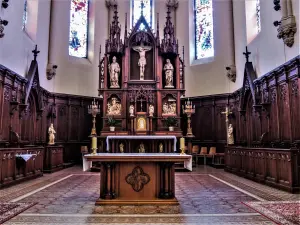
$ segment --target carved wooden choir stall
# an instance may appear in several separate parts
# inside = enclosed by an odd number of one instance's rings
[[[127,15],[125,21],[125,33],[123,41],[120,36],[121,27],[118,21],[117,5],[115,5],[113,21],[110,27],[110,33],[105,45],[105,54],[99,65],[99,95],[103,100],[102,114],[103,118],[103,128],[100,135],[102,152],[106,149],[111,149],[111,152],[140,152],[143,145],[145,152],[173,152],[174,146],[173,141],[169,139],[154,140],[150,137],[159,135],[164,136],[171,135],[177,137],[182,137],[182,133],[180,123],[180,116],[181,112],[180,101],[185,92],[184,87],[184,61],[179,57],[178,50],[178,42],[175,36],[174,27],[171,21],[170,10],[167,11],[167,19],[164,30],[164,38],[160,41],[159,28],[159,21],[157,21],[157,32],[153,33],[144,16],[142,15],[129,34],[127,30]],[[105,140],[107,136],[121,136],[129,137],[126,139],[113,139],[108,143],[112,146],[107,147]],[[130,139],[130,136],[137,135],[150,135],[142,140]],[[167,124],[171,117],[174,124]]]

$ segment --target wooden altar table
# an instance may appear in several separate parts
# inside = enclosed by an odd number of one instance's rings
[[[94,155],[90,154],[83,156],[83,170],[86,171],[90,168],[93,161],[101,162],[100,198],[96,201],[96,205],[143,205],[147,204],[166,205],[178,205],[178,202],[175,196],[175,173],[174,164],[178,162],[184,162],[185,168],[192,170],[192,155],[182,155],[174,153],[119,153],[99,153]]]

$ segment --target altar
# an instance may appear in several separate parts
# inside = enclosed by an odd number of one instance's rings
[[[175,173],[174,164],[178,162],[183,162],[186,168],[191,171],[192,169],[192,155],[182,155],[175,153],[170,153],[166,154],[160,153],[99,153],[97,154],[89,154],[83,156],[83,170],[86,171],[91,167],[92,162],[101,162],[100,196],[95,205],[144,205],[148,204],[165,205],[179,205],[175,195]]]

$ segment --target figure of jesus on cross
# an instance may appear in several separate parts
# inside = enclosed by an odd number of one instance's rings
[[[152,47],[150,46],[137,46],[133,47],[133,51],[134,50],[138,52],[140,57],[138,63],[139,68],[140,66],[140,80],[144,80],[144,74],[146,63],[147,65],[146,58],[146,51],[148,51],[152,49]]]

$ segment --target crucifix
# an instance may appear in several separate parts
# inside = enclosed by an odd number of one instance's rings
[[[249,62],[249,56],[251,53],[250,51],[249,53],[247,46],[246,47],[246,52],[243,52],[243,54],[244,54],[246,58],[246,62]]]
[[[224,112],[221,112],[221,114],[225,114],[225,119],[226,127],[227,141],[227,147],[228,145],[228,135],[229,121],[229,115],[233,113],[229,110],[228,106],[226,106],[226,108]]]
[[[140,101],[140,112],[143,112],[143,99],[141,97],[140,100],[137,101]]]

